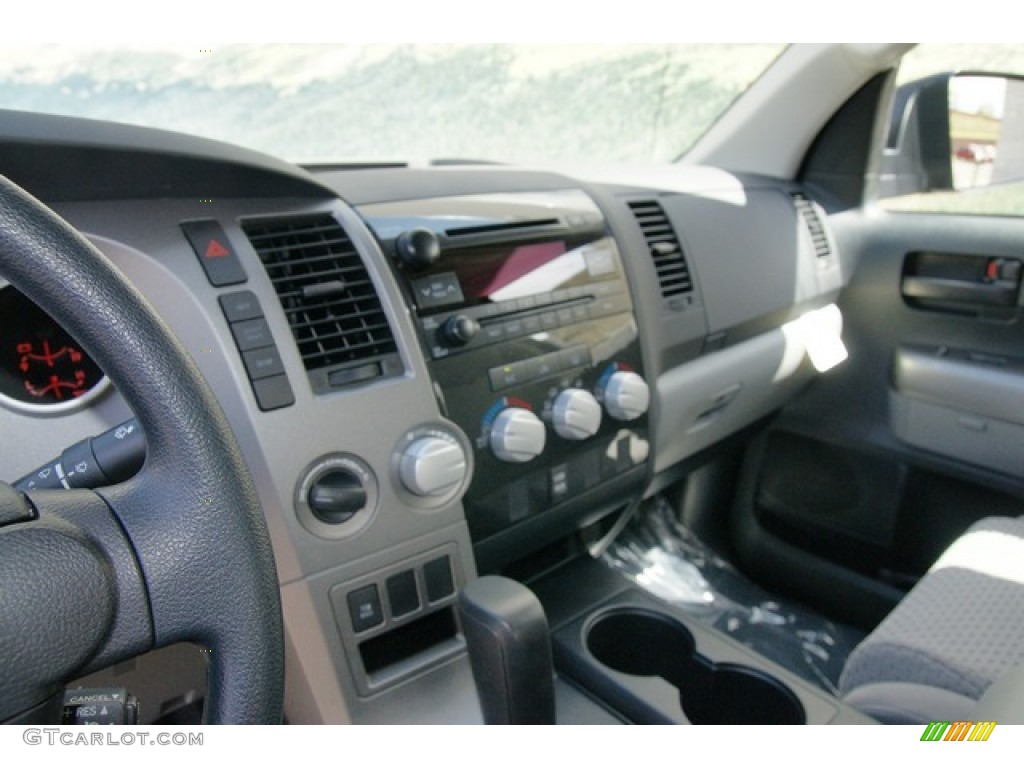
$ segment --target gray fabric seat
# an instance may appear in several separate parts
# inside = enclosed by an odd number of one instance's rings
[[[924,577],[870,635],[861,642],[847,660],[839,685],[844,700],[883,722],[912,723],[970,717],[971,709],[993,682],[1024,661],[1024,518],[1000,518],[980,520],[946,550]]]

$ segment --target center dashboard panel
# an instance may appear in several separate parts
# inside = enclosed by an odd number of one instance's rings
[[[409,305],[443,414],[464,430],[472,445],[475,472],[462,502],[480,569],[497,569],[589,520],[622,506],[643,482],[649,450],[647,412],[651,394],[644,377],[636,319],[618,248],[597,205],[580,190],[530,193],[482,194],[363,205],[357,209],[379,240]],[[443,446],[437,445],[435,457],[421,457],[423,483],[442,483],[450,469]]]

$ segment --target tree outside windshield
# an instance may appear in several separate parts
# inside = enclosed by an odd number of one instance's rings
[[[119,121],[181,131],[235,143],[295,161],[309,163],[462,159],[520,163],[573,162],[666,162],[681,156],[782,51],[781,45],[572,45],[233,45],[204,50],[170,46],[147,47],[9,46],[0,49],[0,107]]]

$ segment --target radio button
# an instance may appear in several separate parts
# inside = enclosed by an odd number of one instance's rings
[[[492,425],[489,442],[492,451],[499,460],[512,463],[526,463],[542,453],[546,442],[546,429],[543,422],[532,412],[523,408],[511,407],[500,412]]]
[[[566,439],[573,440],[583,440],[597,433],[600,427],[602,416],[601,407],[593,395],[584,390],[572,388],[560,393],[554,403],[552,411],[552,424],[557,434]]]
[[[505,339],[505,330],[504,323],[500,322],[490,322],[482,326],[482,337],[485,343],[495,343]]]
[[[591,315],[596,318],[606,316],[622,313],[630,310],[630,302],[627,294],[614,294],[610,296],[598,298],[591,306]]]

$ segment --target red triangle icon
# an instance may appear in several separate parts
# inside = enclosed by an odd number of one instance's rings
[[[216,239],[209,240],[209,242],[205,252],[205,258],[216,258],[228,256],[229,252],[225,246]]]

